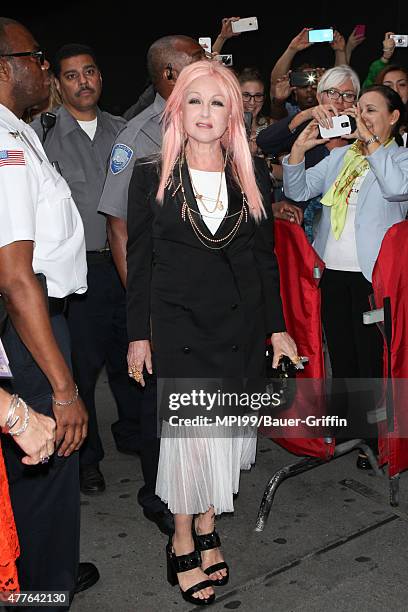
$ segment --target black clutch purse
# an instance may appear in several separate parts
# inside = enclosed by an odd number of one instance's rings
[[[277,368],[272,368],[273,354],[272,347],[268,345],[266,348],[266,392],[270,394],[279,394],[280,398],[280,403],[276,411],[289,408],[292,404],[296,394],[297,385],[296,382],[296,376],[300,370],[304,369],[304,367],[308,362],[308,357],[300,357],[299,364],[295,364],[286,356],[282,357]]]

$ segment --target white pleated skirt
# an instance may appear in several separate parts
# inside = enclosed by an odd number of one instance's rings
[[[249,470],[255,462],[257,438],[257,429],[251,426],[239,427],[232,433],[231,427],[225,427],[225,437],[221,437],[223,429],[219,426],[201,427],[170,427],[167,422],[163,422],[156,490],[156,494],[166,503],[173,514],[195,514],[202,513],[213,507],[216,514],[233,511],[233,495],[239,491],[240,470]]]

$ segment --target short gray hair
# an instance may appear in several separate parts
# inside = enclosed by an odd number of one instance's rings
[[[317,89],[317,93],[320,94],[328,89],[337,87],[349,79],[351,80],[357,97],[359,96],[360,90],[360,81],[356,72],[347,65],[339,65],[324,72],[318,83]]]

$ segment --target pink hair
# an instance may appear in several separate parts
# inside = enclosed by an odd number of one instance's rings
[[[230,117],[229,126],[222,139],[223,146],[227,149],[234,177],[244,192],[250,207],[250,213],[258,222],[265,213],[260,192],[256,183],[252,158],[249,148],[244,123],[244,112],[241,92],[239,83],[233,72],[215,60],[202,60],[193,63],[183,69],[167,102],[163,117],[164,130],[161,156],[162,160],[162,166],[161,179],[157,194],[158,201],[163,202],[165,187],[173,169],[174,164],[182,149],[185,136],[182,119],[182,105],[186,90],[193,80],[199,77],[212,76],[219,84],[225,93],[230,105]]]

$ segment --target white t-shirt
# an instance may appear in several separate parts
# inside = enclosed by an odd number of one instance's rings
[[[368,168],[364,174],[358,177],[355,181],[349,196],[347,210],[345,225],[338,241],[331,230],[329,234],[323,258],[327,269],[357,272],[361,270],[358,260],[355,235],[355,218],[359,192],[368,171]]]
[[[86,132],[90,139],[93,140],[96,132],[97,126],[97,116],[94,120],[88,121],[79,121],[78,119],[78,123],[82,129]]]
[[[190,169],[190,173],[195,193],[203,196],[203,202],[196,197],[196,201],[203,220],[213,236],[218,229],[227,212],[228,206],[228,196],[225,176],[225,172],[222,173],[221,184],[221,189],[219,199],[220,207],[216,209],[216,203],[220,185],[220,172],[213,172]]]
[[[87,288],[87,270],[83,224],[79,213],[72,198],[69,187],[65,180],[51,165],[37,136],[33,129],[15,116],[9,109],[0,104],[0,248],[17,241],[32,241],[34,245],[32,266],[35,273],[42,273],[46,276],[49,296],[60,298],[73,293],[84,293]]]

